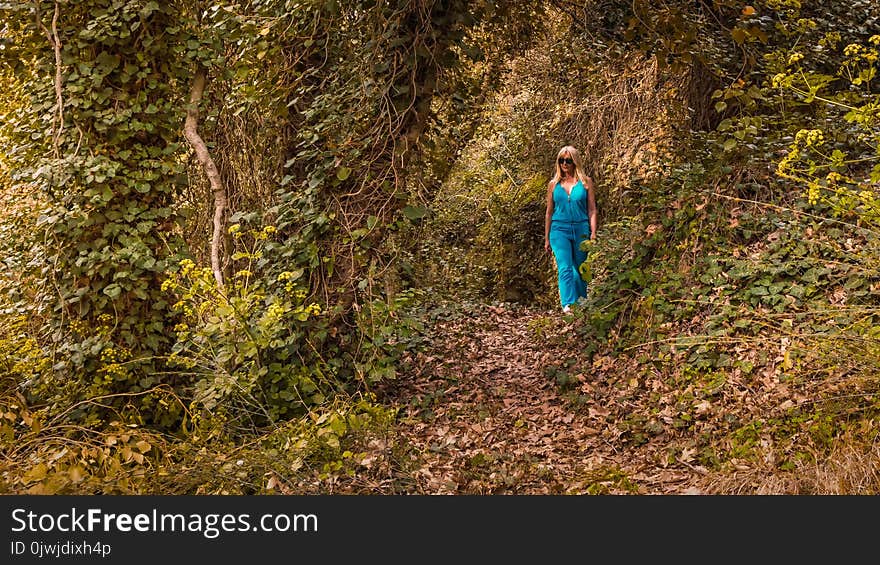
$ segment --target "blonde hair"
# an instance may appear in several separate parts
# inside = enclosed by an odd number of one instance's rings
[[[583,183],[586,188],[588,176],[584,170],[581,161],[579,151],[574,147],[570,145],[566,145],[560,149],[554,162],[554,175],[549,184],[550,186],[554,186],[559,182],[562,177],[561,168],[558,161],[560,157],[567,152],[574,161],[575,169],[574,175]]]

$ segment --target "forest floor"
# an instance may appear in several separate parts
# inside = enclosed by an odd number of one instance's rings
[[[471,312],[451,316],[435,315],[426,331],[429,346],[408,356],[408,369],[385,393],[384,401],[400,406],[397,442],[402,442],[419,462],[408,478],[408,492],[438,494],[633,494],[699,493],[698,483],[707,471],[671,454],[682,451],[666,443],[662,432],[653,436],[649,442],[633,442],[626,432],[633,407],[631,391],[638,381],[625,378],[607,356],[587,356],[575,329],[575,317],[544,309],[503,304],[473,308]]]

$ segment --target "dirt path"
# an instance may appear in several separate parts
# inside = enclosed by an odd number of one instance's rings
[[[393,400],[401,406],[400,438],[418,455],[419,467],[412,476],[418,493],[449,494],[571,494],[678,493],[695,491],[693,485],[702,474],[700,469],[664,455],[663,434],[647,442],[636,441],[628,434],[627,381],[602,359],[590,361],[576,332],[576,325],[555,312],[525,307],[487,306],[453,319],[438,318],[429,329],[430,347],[407,360],[410,368],[396,386]]]

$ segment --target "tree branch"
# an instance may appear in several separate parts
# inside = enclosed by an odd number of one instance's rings
[[[55,117],[53,117],[53,148],[56,158],[60,158],[60,138],[64,128],[62,84],[62,68],[61,45],[60,39],[58,34],[57,25],[60,13],[60,7],[57,1],[54,4],[54,11],[51,24],[51,32],[42,22],[39,9],[39,2],[36,2],[36,13],[37,23],[40,28],[45,34],[54,51],[55,59],[55,73],[54,84],[57,108]]]
[[[203,68],[199,68],[194,76],[190,95],[190,101],[184,127],[184,135],[194,150],[198,160],[203,167],[210,183],[214,199],[213,231],[210,251],[212,271],[218,286],[222,288],[224,284],[220,258],[220,249],[222,242],[225,212],[227,207],[227,196],[221,180],[219,172],[205,143],[198,132],[198,106],[204,92],[206,81],[206,72]]]

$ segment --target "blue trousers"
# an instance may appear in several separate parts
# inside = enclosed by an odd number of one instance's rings
[[[579,272],[579,266],[586,260],[587,254],[580,250],[580,243],[590,237],[591,229],[588,221],[571,223],[552,220],[549,233],[549,242],[555,257],[558,274],[558,283],[560,300],[563,307],[577,302],[580,297],[586,298],[587,294],[586,284]]]

